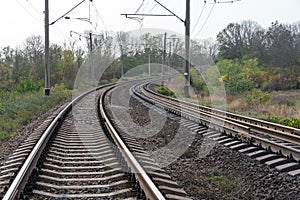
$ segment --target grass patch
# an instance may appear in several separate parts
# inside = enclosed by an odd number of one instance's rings
[[[19,92],[18,91],[4,92],[0,93],[0,142],[5,141],[14,136],[16,131],[23,126],[32,120],[43,114],[51,108],[61,101],[66,99],[71,96],[71,91],[66,89],[63,84],[59,85],[52,86],[52,92],[50,96],[44,96],[42,90],[37,91]]]
[[[269,93],[254,89],[254,90],[243,96],[239,95],[234,96],[230,95],[226,96],[226,111],[239,114],[280,124],[291,127],[300,128],[300,90],[277,91]],[[211,102],[218,102],[214,100],[215,96],[205,96],[201,98],[199,97],[185,98],[184,100],[206,106],[211,106]],[[214,104],[214,108],[223,109],[223,107],[219,108],[217,104]]]
[[[233,177],[226,173],[224,173],[218,170],[212,170],[209,175],[209,181],[215,186],[221,190],[229,194],[232,193],[234,193],[238,191],[239,187],[237,182]]]
[[[300,129],[300,119],[294,118],[290,118],[280,119],[279,117],[275,116],[274,116],[270,118],[269,121],[279,124],[292,127]]]
[[[168,88],[164,86],[158,84],[157,83],[156,88],[157,86],[156,91],[161,94],[166,96],[170,96],[176,98],[175,93]]]
[[[291,90],[289,91],[278,91],[269,93],[269,94],[258,91],[254,91],[254,92],[245,97],[239,97],[231,96],[227,98],[227,109],[228,111],[264,120],[273,122],[279,124],[296,128],[300,128],[300,90]]]

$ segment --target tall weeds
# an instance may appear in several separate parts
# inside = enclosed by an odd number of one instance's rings
[[[7,92],[0,92],[0,142],[7,140],[11,137],[14,136],[17,130],[32,120],[36,119],[37,117],[41,115],[54,106],[59,102],[71,96],[71,91],[66,89],[63,85],[56,85],[52,88],[52,92],[50,96],[44,96],[42,90],[35,91],[38,89],[27,91],[23,88],[23,90],[19,88],[20,91],[16,90]]]

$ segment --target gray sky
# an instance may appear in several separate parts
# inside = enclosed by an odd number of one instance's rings
[[[191,37],[194,38],[197,34],[197,38],[216,38],[217,33],[227,26],[231,22],[240,22],[243,20],[252,20],[258,22],[261,26],[265,28],[270,26],[271,22],[277,20],[282,23],[292,23],[300,21],[300,0],[243,0],[233,3],[222,3],[213,5],[208,3],[204,4],[204,0],[191,0]],[[142,24],[137,21],[128,19],[120,15],[122,13],[134,13],[144,0],[94,0],[93,5],[87,0],[67,16],[74,18],[91,18],[92,25],[87,22],[74,19],[67,20],[62,19],[50,27],[50,39],[51,43],[59,43],[70,40],[70,31],[74,31],[83,33],[86,30],[103,31],[101,30],[118,31],[129,31],[141,28],[158,28],[171,30],[184,35],[184,24],[178,19],[174,17],[145,17]],[[44,36],[44,15],[43,17],[44,4],[44,0],[11,0],[0,2],[0,23],[1,27],[0,36],[0,48],[9,45],[14,48],[22,45],[26,38],[31,35],[39,35]],[[49,0],[50,12],[50,22],[54,21],[82,0]],[[161,0],[159,1],[183,19],[185,18],[185,0]],[[151,9],[153,14],[169,14],[166,10],[155,4],[154,0],[145,0],[138,13],[148,13]],[[196,28],[194,27],[203,8],[203,12]],[[78,36],[73,34],[71,39],[78,39]],[[213,0],[207,0],[207,2],[213,2]],[[218,0],[222,2],[227,0]]]

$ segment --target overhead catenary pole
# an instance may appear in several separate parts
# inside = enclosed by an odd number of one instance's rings
[[[92,37],[92,33],[90,30],[89,35],[90,51],[90,63],[89,61],[90,65],[91,75],[92,86],[95,86],[95,76],[93,62],[93,50]]]
[[[168,70],[169,80],[170,82],[170,75],[171,61],[171,47],[172,43],[170,40],[169,45],[169,65]]]
[[[120,47],[121,53],[120,59],[121,63],[121,79],[123,77],[124,73],[124,62],[123,58],[124,60],[123,53],[123,47],[121,43]]]
[[[182,19],[177,15],[161,3],[157,0],[154,0],[154,1],[174,16],[184,23],[185,27],[185,55],[184,74],[185,80],[184,91],[185,97],[190,97],[189,93],[190,83],[190,74],[189,70],[190,68],[190,64],[189,60],[190,54],[189,50],[190,46],[190,0],[186,0],[186,19],[184,20]],[[120,14],[125,16],[128,17],[128,15],[137,16],[170,16],[168,15],[161,15],[153,14],[155,15],[144,14],[140,14],[134,13],[136,14]]]
[[[48,96],[50,95],[50,67],[49,50],[49,1],[47,0],[45,0],[45,95]]]
[[[150,55],[150,49],[149,47],[148,56],[148,74],[150,78],[151,76],[151,63],[150,65],[151,61],[150,58],[151,60]]]
[[[190,83],[190,61],[189,63],[190,54],[189,49],[190,51],[190,0],[186,0],[186,11],[185,28],[185,73],[184,71],[185,80],[184,91],[185,97],[190,97],[189,93]]]
[[[167,38],[167,34],[165,31],[164,38],[164,43],[163,56],[163,63],[165,66],[166,62],[166,44]]]
[[[66,13],[50,24],[49,23],[49,0],[45,0],[45,12],[44,10],[45,18],[45,96],[49,96],[50,94],[50,66],[49,47],[49,25],[53,25],[54,24],[58,21],[64,17],[76,8],[86,0],[83,0],[74,7],[71,9]],[[93,0],[89,0],[91,1]]]
[[[166,46],[167,34],[165,31],[164,38],[164,45],[163,54],[163,58],[162,73],[162,82],[161,84],[163,87],[164,83],[164,79],[163,81],[164,73],[164,67],[166,64]]]

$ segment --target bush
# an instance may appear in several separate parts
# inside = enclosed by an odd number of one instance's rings
[[[107,80],[100,80],[99,85],[104,85],[109,84],[109,81]]]
[[[157,92],[163,95],[167,96],[176,97],[174,93],[174,92],[167,88],[168,87],[162,86],[160,85],[158,88]]]
[[[190,77],[190,82],[191,86],[195,89],[197,94],[201,93],[203,95],[208,95],[209,93],[208,88],[202,76],[197,73],[199,72],[195,69],[193,67],[190,71],[191,76]]]
[[[296,128],[300,128],[300,119],[294,118],[287,119],[289,118],[283,119],[278,118],[280,117],[274,116],[270,118],[269,121],[271,121],[271,122],[287,126]]]
[[[71,90],[67,89],[64,84],[65,83],[60,83],[62,84],[57,85],[59,84],[55,84],[52,88],[51,86],[51,90],[53,93],[63,95],[61,96],[66,97],[70,95],[71,95]]]
[[[262,92],[261,90],[257,89],[253,89],[250,94],[247,95],[246,99],[247,103],[252,104],[264,104],[270,101],[270,94],[266,92]]]
[[[250,91],[255,88],[259,88],[262,83],[261,77],[266,73],[259,67],[258,68],[258,63],[257,59],[253,59],[241,58],[243,59],[229,60],[224,59],[219,61],[216,65],[218,69],[217,74],[214,69],[212,72],[209,68],[208,72],[208,76],[209,80],[214,80],[219,83],[220,79],[224,84],[227,92],[231,94],[242,94]],[[221,76],[215,77],[219,72]]]
[[[120,80],[117,78],[113,78],[112,80],[111,78],[111,83],[116,83]]]
[[[41,81],[37,83],[35,83],[32,79],[28,79],[24,80],[25,79],[21,80],[19,84],[17,85],[16,90],[17,92],[22,93],[35,91],[39,91],[41,89],[42,85],[42,81]]]

